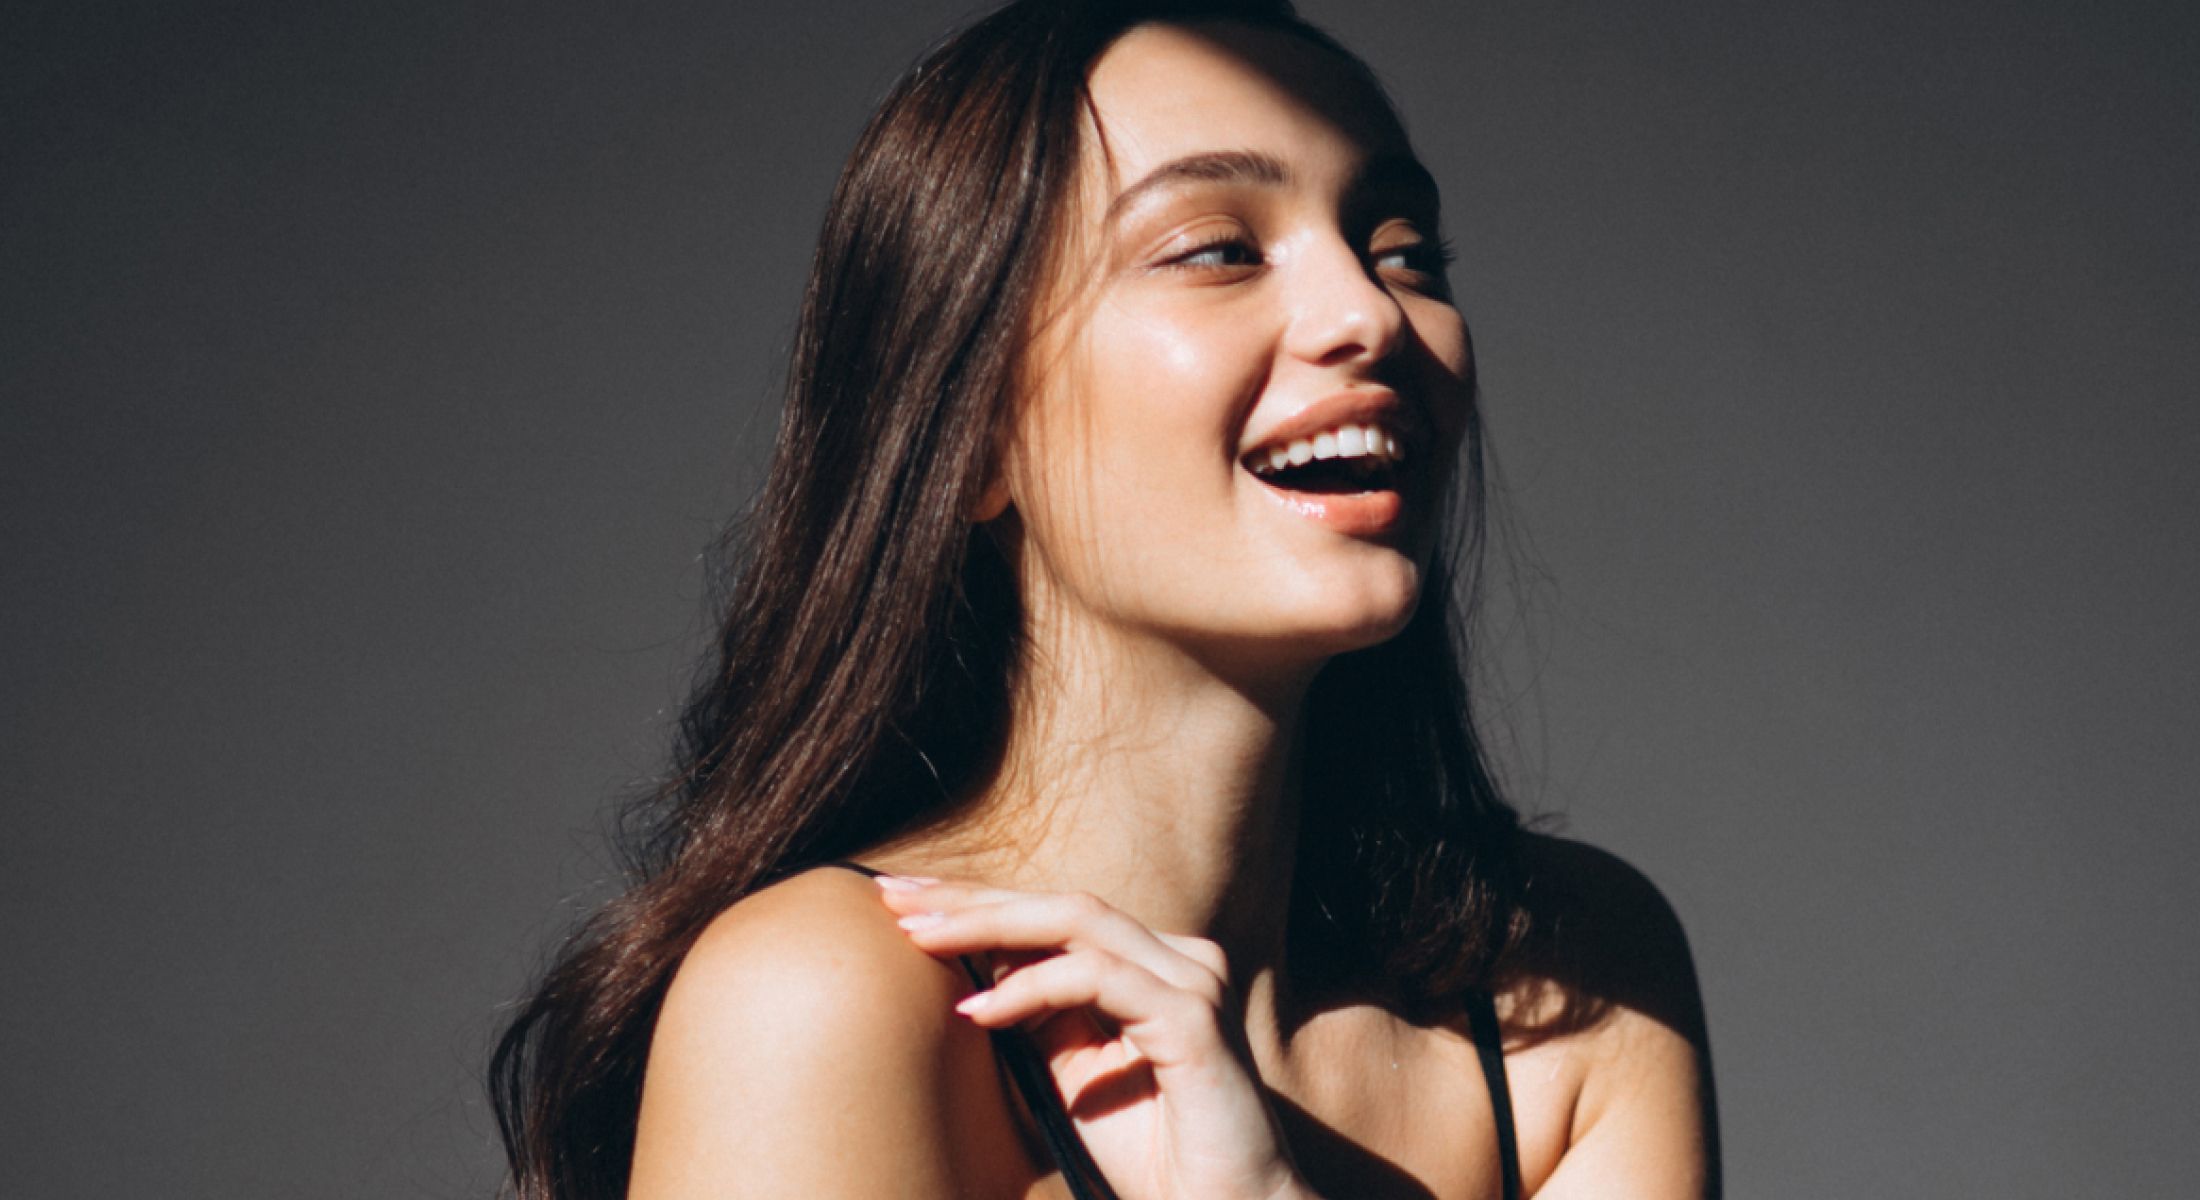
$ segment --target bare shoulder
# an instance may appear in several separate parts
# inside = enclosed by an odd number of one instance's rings
[[[821,868],[781,881],[744,898],[713,921],[681,963],[662,1008],[648,1055],[630,1195],[642,1200],[788,1195],[865,1196],[890,1179],[898,1196],[956,1196],[990,1191],[983,1177],[1004,1150],[992,1142],[1011,1133],[984,1036],[951,1009],[967,986],[955,964],[936,961],[913,946],[876,895],[876,884],[854,872]]]
[[[677,971],[658,1027],[658,1037],[723,1030],[731,1013],[769,1022],[778,1033],[797,1037],[803,1027],[831,1021],[840,1033],[866,1036],[874,1025],[887,1032],[925,1026],[950,1027],[948,1008],[958,994],[954,969],[918,951],[900,931],[869,878],[841,869],[819,867],[760,889],[721,913],[703,932]]]
[[[1579,842],[1534,834],[1524,839],[1520,860],[1531,929],[1504,972],[1499,997],[1510,1055],[1533,1056],[1570,1081],[1563,1132],[1553,1129],[1539,1196],[1703,1197],[1718,1193],[1716,1127],[1704,1007],[1687,938],[1673,906],[1644,874],[1616,856]]]

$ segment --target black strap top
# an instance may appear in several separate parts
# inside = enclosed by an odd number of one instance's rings
[[[1077,1134],[1058,1091],[1034,1043],[1018,1028],[989,1030],[993,1048],[1034,1119],[1075,1200],[1118,1200]],[[1503,1200],[1519,1200],[1521,1188],[1516,1136],[1499,1030],[1491,996],[1477,990],[1467,997],[1466,1011],[1481,1067],[1491,1098],[1500,1155]],[[990,975],[968,955],[957,958],[976,991],[992,987]],[[831,864],[874,877],[883,873],[851,861],[835,861]]]

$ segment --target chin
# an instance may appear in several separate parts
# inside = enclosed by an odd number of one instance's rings
[[[1283,624],[1295,628],[1294,634],[1285,638],[1300,653],[1324,659],[1377,645],[1399,635],[1411,621],[1421,597],[1422,573],[1413,563],[1401,560],[1393,569],[1380,572],[1355,572],[1351,579],[1310,581],[1304,592],[1306,600]]]

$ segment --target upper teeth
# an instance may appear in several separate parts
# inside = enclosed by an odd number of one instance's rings
[[[1316,460],[1369,458],[1399,463],[1404,457],[1404,445],[1394,436],[1379,427],[1371,425],[1345,425],[1304,438],[1270,446],[1264,451],[1255,452],[1252,465],[1255,472],[1267,474]]]

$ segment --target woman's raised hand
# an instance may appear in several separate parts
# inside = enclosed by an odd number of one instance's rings
[[[1307,1196],[1256,1076],[1221,949],[1209,940],[1156,932],[1092,895],[1015,891],[963,883],[885,876],[878,879],[884,898],[919,948],[939,956],[988,953],[1015,967],[956,1007],[982,1028],[1026,1027],[1045,1058],[1086,1148],[1122,1200],[1297,1200]]]

